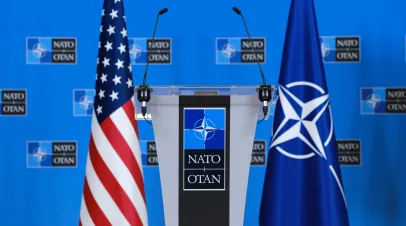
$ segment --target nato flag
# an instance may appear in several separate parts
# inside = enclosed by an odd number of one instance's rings
[[[274,118],[273,131],[266,172],[260,214],[260,226],[348,226],[349,224],[340,167],[338,160],[332,116],[324,69],[322,61],[321,51],[313,0],[292,0],[289,17],[277,94],[277,100]]]

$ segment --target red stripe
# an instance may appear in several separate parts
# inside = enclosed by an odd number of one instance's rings
[[[98,151],[95,146],[93,138],[91,138],[89,146],[89,150],[90,158],[92,162],[94,169],[98,177],[106,189],[125,217],[132,226],[142,226],[142,222],[137,212],[136,208],[133,204],[130,199],[109,169],[101,157]]]
[[[108,226],[112,225],[108,220],[98,205],[93,196],[90,190],[88,183],[87,178],[85,178],[84,190],[83,193],[86,207],[87,207],[90,216],[92,220],[95,225],[104,225]]]
[[[134,130],[137,135],[137,138],[139,138],[138,129],[138,125],[136,120],[135,119],[135,109],[134,105],[132,101],[132,99],[131,99],[128,101],[122,107],[122,108],[126,114],[129,119],[130,119],[131,123],[133,126]]]
[[[82,226],[82,223],[80,219],[79,224],[79,226]]]
[[[131,173],[140,191],[142,196],[145,204],[145,196],[143,180],[143,176],[139,165],[131,149],[126,141],[119,131],[110,117],[109,117],[104,120],[100,126],[103,132],[114,149]]]

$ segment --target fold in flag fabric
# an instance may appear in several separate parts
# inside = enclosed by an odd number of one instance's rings
[[[333,122],[322,57],[313,0],[292,0],[288,22],[278,87],[271,143],[268,158],[261,205],[259,222],[261,226],[349,226],[346,202],[337,153]]]
[[[134,93],[132,79],[132,72],[123,4],[122,0],[105,0],[102,15],[102,23],[100,29],[99,49],[97,63],[96,88],[91,128],[91,133],[86,168],[86,172],[80,214],[80,225],[87,226],[107,226],[111,225],[118,226],[148,226],[142,167],[141,154],[138,137],[138,128],[135,119]]]

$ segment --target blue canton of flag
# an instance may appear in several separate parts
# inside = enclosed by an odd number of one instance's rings
[[[349,226],[346,204],[337,153],[336,144],[329,98],[323,64],[313,0],[292,0],[286,36],[279,81],[278,96],[274,117],[273,134],[267,164],[260,214],[260,226]]]
[[[105,119],[113,112],[127,102],[134,94],[132,79],[132,67],[130,61],[127,32],[125,22],[124,9],[121,7],[116,8],[118,9],[113,9],[104,17],[100,30],[99,52],[97,62],[98,62],[96,80],[96,94],[99,98],[95,98],[94,105],[99,123],[100,123]],[[117,6],[122,6],[122,4],[116,4]],[[103,14],[107,12],[105,8]]]

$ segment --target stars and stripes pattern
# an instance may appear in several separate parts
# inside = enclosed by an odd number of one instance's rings
[[[129,53],[128,40],[122,0],[105,0],[102,15],[102,24],[100,28],[100,37],[98,58],[97,62],[96,91],[92,121],[90,141],[87,162],[79,225],[88,226],[106,226],[110,225],[117,226],[148,226],[142,167],[141,154],[138,137],[138,128],[135,119],[134,93],[132,79],[132,71]]]

